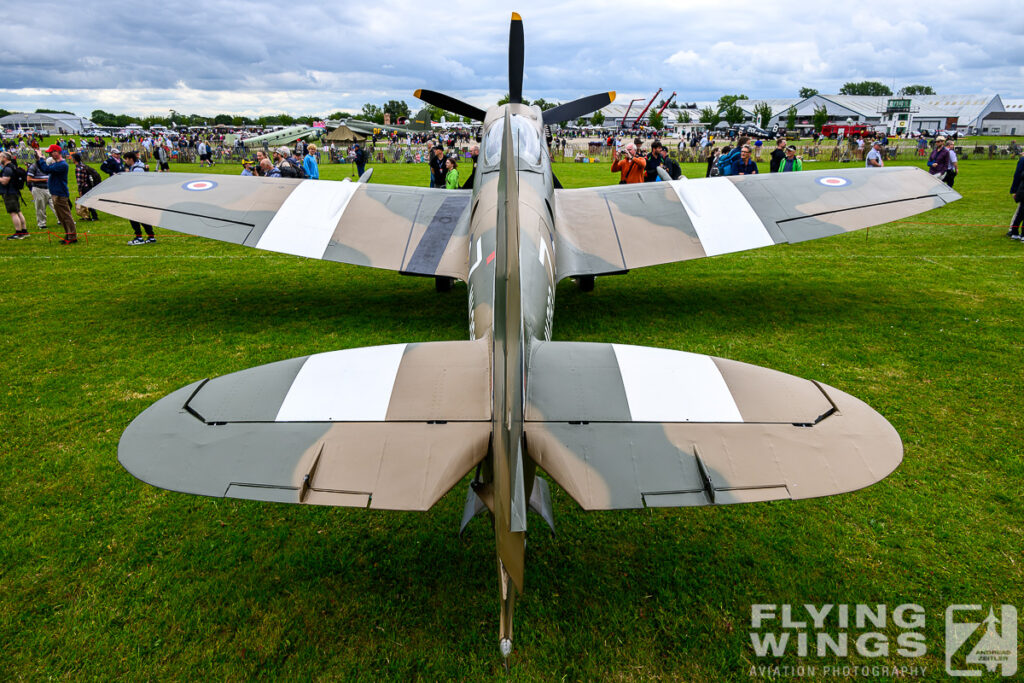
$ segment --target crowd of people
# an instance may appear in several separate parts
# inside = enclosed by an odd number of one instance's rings
[[[5,145],[8,149],[0,150],[0,193],[15,230],[7,239],[24,239],[29,233],[21,189],[28,188],[35,214],[37,231],[48,231],[48,210],[65,233],[59,244],[68,245],[78,242],[76,222],[68,185],[69,159],[73,165],[79,197],[103,180],[99,173],[83,162],[82,147],[102,145],[102,140],[61,139],[42,150],[39,137],[29,134]],[[200,166],[214,166],[212,142],[205,137],[182,134],[175,141],[161,135],[138,137],[139,150],[110,149],[99,169],[109,176],[124,172],[149,172],[151,159],[157,172],[169,171],[173,150],[194,147]],[[613,148],[611,172],[618,174],[620,184],[674,180],[682,177],[680,165],[663,141],[653,137],[648,152],[643,149],[644,139],[638,136],[629,142],[613,135],[604,142]],[[472,167],[463,176],[456,144],[473,141],[466,131],[451,131],[433,137],[419,136],[429,149],[423,160],[429,165],[429,188],[473,189],[480,145],[471,144],[467,161]],[[680,152],[685,145],[707,149],[706,177],[759,174],[761,146],[744,135],[718,148],[712,132],[684,136],[676,145]],[[318,145],[298,140],[293,148],[282,146],[268,151],[256,149],[253,160],[243,159],[241,175],[320,179]],[[954,140],[937,136],[927,160],[928,172],[952,188],[960,169]],[[1019,158],[1010,192],[1018,204],[1007,236],[1024,240],[1024,155],[1014,139],[1009,147]],[[803,159],[797,155],[797,148],[781,136],[767,158],[769,173],[800,172],[804,167]],[[886,139],[872,139],[863,154],[865,168],[882,168],[885,164]],[[128,245],[156,244],[153,226],[130,220],[133,236]],[[361,178],[370,155],[358,142],[346,149],[346,158],[354,164]],[[78,207],[79,220],[88,222],[99,219],[95,210]],[[18,159],[28,149],[35,158],[24,169],[19,166]],[[565,136],[547,140],[554,149],[565,144]]]

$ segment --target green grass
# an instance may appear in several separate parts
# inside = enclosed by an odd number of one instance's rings
[[[251,250],[161,231],[155,246],[127,247],[127,221],[106,216],[98,223],[81,223],[93,236],[71,249],[39,236],[0,244],[0,344],[5,378],[0,406],[0,672],[12,680],[475,680],[505,677],[497,645],[498,598],[492,533],[486,519],[473,520],[465,539],[456,535],[465,489],[462,483],[427,514],[389,513],[204,499],[158,490],[134,480],[115,461],[118,438],[131,419],[156,399],[194,380],[310,353],[375,344],[466,338],[465,286],[439,296],[429,280]],[[1021,496],[1022,372],[1024,246],[1003,237],[1012,205],[1008,192],[1012,161],[964,162],[957,184],[965,199],[924,216],[830,239],[642,270],[599,281],[590,295],[560,284],[555,319],[555,339],[645,344],[724,356],[825,382],[863,399],[888,418],[905,440],[905,461],[893,475],[865,491],[819,500],[717,508],[585,514],[555,486],[556,538],[533,516],[527,563],[527,592],[517,607],[512,680],[749,680],[749,666],[776,662],[755,657],[748,635],[751,603],[918,603],[927,609],[925,658],[783,659],[784,664],[908,663],[928,667],[924,680],[943,680],[943,612],[950,603],[1024,604],[1024,503]],[[614,181],[605,165],[563,164],[555,170],[567,188]],[[426,185],[426,166],[380,165],[373,181]],[[350,166],[326,166],[325,176],[343,178]],[[688,166],[683,173],[703,176],[703,166]]]

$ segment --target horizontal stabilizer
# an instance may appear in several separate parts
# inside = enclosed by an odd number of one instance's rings
[[[536,345],[531,355],[525,431],[529,456],[587,510],[708,505],[825,496],[863,488],[889,475],[902,459],[902,442],[890,423],[863,402],[831,387],[768,369],[719,358],[664,349],[610,344],[543,342]]]
[[[124,433],[119,446],[119,460],[136,478],[166,489],[209,496],[382,509],[427,510],[486,455],[490,436],[489,348],[486,341],[391,345],[345,350],[282,361],[193,384],[164,397],[136,418]]]
[[[940,181],[915,167],[890,167],[878,169],[849,169],[720,177],[556,191],[557,278],[615,273],[637,268],[831,236],[915,215],[960,199],[960,195]]]

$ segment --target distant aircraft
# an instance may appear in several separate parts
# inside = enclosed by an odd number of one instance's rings
[[[404,124],[378,124],[374,122],[351,118],[340,121],[340,125],[344,125],[356,133],[368,136],[386,134],[393,132],[404,134],[419,132],[429,132],[431,128],[430,107],[421,110],[415,117]]]
[[[418,98],[483,124],[482,147],[473,192],[347,182],[184,174],[119,174],[102,183],[80,200],[87,207],[179,231],[268,250],[421,275],[459,279],[468,283],[469,340],[388,345],[320,353],[195,382],[156,402],[133,421],[120,439],[119,460],[135,477],[159,487],[207,496],[395,510],[428,510],[468,473],[473,472],[461,525],[486,508],[493,514],[500,601],[499,646],[506,658],[512,649],[512,609],[523,588],[528,507],[554,523],[544,471],[586,510],[702,506],[827,496],[866,487],[890,474],[902,460],[902,442],[891,425],[865,403],[825,384],[730,360],[674,350],[615,344],[551,341],[557,282],[570,276],[589,289],[598,275],[620,274],[636,268],[830,236],[927,211],[959,198],[957,193],[917,168],[894,167],[711,178],[558,190],[542,134],[543,126],[576,119],[612,102],[615,93],[596,94],[545,111],[522,104],[523,30],[519,15],[512,14],[509,52],[510,103],[484,110],[434,91],[417,91]]]
[[[318,139],[323,133],[325,129],[303,125],[296,125],[261,135],[243,139],[241,144],[247,148],[252,149],[268,147],[272,148],[282,145],[289,145],[300,139]]]

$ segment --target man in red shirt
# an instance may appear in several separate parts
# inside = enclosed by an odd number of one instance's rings
[[[622,153],[615,151],[613,153],[613,162],[610,169],[612,173],[620,172],[620,184],[625,184],[640,183],[644,182],[645,176],[646,159],[636,154],[636,147],[635,143],[627,143],[624,147]]]

